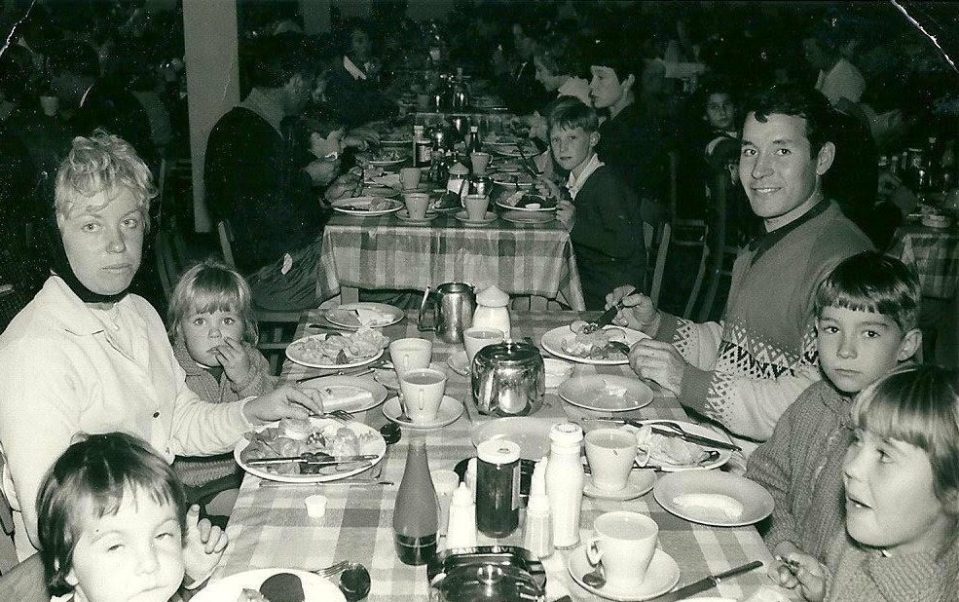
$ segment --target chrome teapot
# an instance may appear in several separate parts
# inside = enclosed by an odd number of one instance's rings
[[[487,346],[480,350],[474,358],[471,367],[471,379],[472,397],[480,414],[502,417],[531,415],[543,406],[545,391],[545,378],[544,363],[539,351],[532,342],[508,340],[502,343]]]
[[[441,284],[432,294],[428,286],[424,294],[419,311],[418,330],[423,331],[434,331],[444,341],[450,343],[458,343],[462,342],[463,331],[471,326],[473,314],[476,306],[475,294],[472,286],[465,283],[453,282]]]

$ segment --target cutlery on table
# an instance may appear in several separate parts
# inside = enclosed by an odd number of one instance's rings
[[[593,571],[584,574],[582,577],[583,582],[587,585],[594,588],[599,589],[606,585],[606,581],[605,572],[602,560],[598,560]]]
[[[296,456],[292,456],[268,458],[259,458],[246,460],[247,465],[256,466],[295,463],[302,463],[314,466],[337,466],[343,464],[362,462],[376,459],[379,455],[365,455],[343,456],[334,457],[326,454],[311,452],[307,452]]]
[[[320,482],[298,482],[294,483],[268,480],[260,480],[259,488],[313,488],[336,485],[365,486],[390,486],[395,485],[395,482],[387,480],[372,480],[364,478],[349,478],[332,481]]]
[[[734,444],[686,432],[681,426],[674,423],[666,422],[662,423],[651,423],[645,426],[649,426],[653,432],[664,436],[674,437],[678,437],[688,442],[704,446],[735,451],[741,451],[740,447]],[[628,419],[626,422],[638,427],[644,426],[639,420]]]
[[[624,298],[605,311],[600,316],[595,322],[588,323],[583,329],[583,333],[588,334],[595,332],[612,323],[612,321],[616,316],[619,310],[623,308],[623,302]],[[628,347],[623,345],[626,349],[625,353],[628,353]]]
[[[373,372],[374,368],[369,366],[365,366],[352,370],[338,370],[334,372],[324,373],[296,379],[295,383],[302,383],[321,378],[331,376],[362,376]]]
[[[752,562],[718,574],[709,576],[672,592],[668,593],[653,599],[657,602],[672,602],[685,599],[716,586],[720,581],[755,569],[763,566],[762,561],[752,561]]]

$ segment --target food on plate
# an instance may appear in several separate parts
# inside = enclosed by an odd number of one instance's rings
[[[335,457],[375,454],[380,437],[373,432],[365,431],[358,432],[349,425],[330,420],[315,422],[309,419],[284,419],[276,426],[272,426],[249,435],[250,443],[241,451],[240,458],[245,462],[250,460],[283,457],[293,457],[308,453],[315,454],[323,454]],[[292,462],[284,464],[270,464],[259,467],[275,474],[332,474],[336,472],[336,467],[326,466],[316,466],[301,462]]]
[[[288,352],[299,360],[310,364],[321,365],[339,365],[355,363],[373,357],[390,341],[378,331],[363,327],[352,333],[335,335],[331,334],[308,337],[294,342],[288,347]]]
[[[532,176],[523,172],[510,173],[504,172],[497,172],[492,175],[494,182],[508,184],[517,184],[521,186],[529,186],[533,184],[534,180]]]
[[[393,322],[393,316],[378,309],[372,308],[358,307],[351,309],[343,309],[339,308],[331,310],[328,314],[328,318],[335,323],[355,327],[365,326],[371,328],[387,325]]]
[[[607,360],[621,360],[626,358],[625,354],[611,346],[610,342],[626,342],[626,334],[623,330],[615,327],[609,327],[590,333],[582,331],[587,322],[577,321],[571,324],[570,329],[576,334],[572,337],[564,338],[561,343],[562,350],[567,354],[583,358]]]
[[[502,200],[501,204],[511,207],[531,209],[549,209],[556,206],[556,201],[553,199],[548,199],[539,195],[531,194],[518,190]]]
[[[744,507],[739,501],[729,496],[721,494],[694,493],[680,495],[673,498],[673,503],[685,512],[693,513],[709,520],[737,520],[741,518],[744,512]]]
[[[237,601],[238,602],[271,602],[261,593],[259,591],[248,588],[243,588]]]
[[[396,161],[405,160],[407,154],[405,149],[395,148],[381,148],[370,160],[379,162],[386,161]]]
[[[324,411],[328,412],[343,409],[368,407],[372,405],[374,399],[373,395],[370,391],[358,387],[337,385],[331,386],[321,387],[317,389],[320,395],[323,405]]]
[[[654,432],[651,425],[644,425],[635,432],[638,447],[641,454],[641,461],[646,462],[652,461],[657,464],[667,464],[685,466],[697,464],[708,457],[708,452],[702,447],[696,444],[688,442],[680,438],[662,435]]]
[[[290,573],[280,573],[270,577],[261,584],[260,591],[270,602],[305,602],[305,595],[300,577]]]
[[[446,192],[436,198],[431,200],[429,208],[435,210],[460,209],[462,206],[460,196],[456,194],[448,192]]]

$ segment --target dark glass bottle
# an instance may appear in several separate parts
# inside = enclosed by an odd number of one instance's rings
[[[427,564],[437,553],[438,511],[437,498],[429,470],[425,441],[417,437],[410,442],[404,474],[397,495],[393,517],[394,540],[398,556],[403,563],[409,565],[418,565]]]

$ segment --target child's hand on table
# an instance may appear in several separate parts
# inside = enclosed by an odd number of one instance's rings
[[[209,577],[219,562],[228,544],[228,537],[218,526],[214,526],[208,519],[199,520],[200,507],[194,503],[189,509],[186,516],[186,530],[183,543],[183,557],[187,587],[199,585]]]
[[[230,381],[234,383],[241,383],[249,380],[250,366],[249,358],[243,343],[230,337],[226,337],[221,345],[215,348],[214,352],[214,356],[219,362]]]

